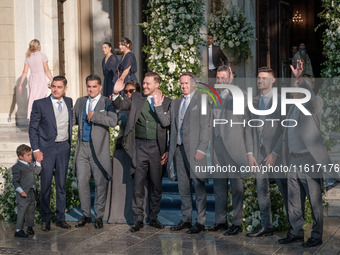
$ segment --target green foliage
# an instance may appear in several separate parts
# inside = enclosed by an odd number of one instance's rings
[[[208,18],[208,31],[214,35],[215,43],[217,45],[231,53],[235,54],[236,61],[238,62],[242,60],[245,60],[252,56],[250,46],[254,39],[254,27],[247,21],[247,17],[243,13],[241,8],[237,8],[235,5],[231,4],[230,8],[223,8],[215,13],[210,14]]]
[[[257,195],[256,183],[254,178],[243,178],[244,190],[244,194],[243,217],[243,229],[250,232],[260,227],[261,221],[260,211],[258,202]],[[280,192],[276,184],[270,184],[270,190],[271,208],[273,223],[273,227],[275,231],[287,230],[289,226],[286,213],[285,212],[283,200]],[[232,210],[231,203],[230,206],[230,210]]]
[[[16,192],[13,185],[12,180],[12,173],[10,169],[4,168],[0,168],[0,176],[3,176],[4,182],[0,183],[0,187],[3,191],[0,195],[0,219],[3,219],[10,223],[15,223],[17,218],[16,197]],[[73,162],[76,144],[77,138],[77,130],[76,127],[73,131],[73,138],[71,146],[71,154],[68,169],[68,174],[66,182],[66,211],[67,211],[74,207],[78,207],[80,205],[76,178],[73,174]],[[51,211],[54,212],[56,211],[56,192],[54,178],[52,182],[51,193]],[[36,222],[41,222],[40,205],[40,201],[37,201],[36,205],[35,218]],[[40,178],[41,177],[37,176],[36,183],[38,191],[40,191]]]
[[[147,3],[149,8],[146,12],[149,16],[148,22],[140,24],[144,29],[144,33],[150,38],[150,45],[144,46],[143,50],[147,55],[148,68],[152,71],[156,72],[161,76],[162,80],[160,88],[164,94],[172,98],[177,97],[181,94],[178,82],[180,74],[187,71],[199,74],[201,70],[201,61],[200,57],[199,46],[202,41],[200,34],[200,29],[204,21],[204,1],[200,0],[151,0]]]
[[[319,95],[323,98],[324,108],[321,125],[321,130],[323,134],[326,146],[330,149],[338,142],[332,137],[330,136],[330,132],[340,132],[340,113],[339,109],[340,101],[340,53],[339,55],[340,47],[340,0],[322,0],[323,11],[318,15],[323,21],[316,29],[320,27],[325,27],[325,32],[324,30],[322,39],[323,47],[323,54],[327,60],[322,64],[324,67],[321,74],[324,79],[324,83],[319,93]]]

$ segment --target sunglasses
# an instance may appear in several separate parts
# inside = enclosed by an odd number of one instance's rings
[[[124,90],[124,92],[126,95],[129,91],[130,94],[136,91],[136,89],[131,89],[127,90]]]

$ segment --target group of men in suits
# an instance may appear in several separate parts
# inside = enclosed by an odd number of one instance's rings
[[[34,101],[31,116],[29,128],[29,137],[35,159],[41,163],[41,193],[40,200],[43,225],[42,230],[49,231],[53,213],[50,206],[51,184],[54,175],[56,188],[56,226],[67,229],[72,227],[65,221],[66,191],[65,187],[68,171],[73,125],[78,125],[78,137],[75,158],[74,170],[77,178],[79,194],[83,215],[75,227],[81,227],[91,222],[91,199],[89,181],[92,174],[95,185],[95,228],[103,228],[102,218],[104,213],[107,187],[107,181],[112,177],[112,165],[110,155],[110,138],[109,127],[114,127],[117,123],[117,116],[110,100],[101,95],[102,86],[100,77],[96,75],[89,75],[86,79],[86,83],[88,95],[78,99],[74,110],[71,98],[64,96],[67,89],[67,79],[63,76],[54,76],[51,86],[51,96]]]
[[[66,193],[65,189],[73,125],[78,125],[78,136],[74,170],[77,177],[81,207],[83,215],[76,227],[81,227],[91,222],[91,201],[89,181],[92,174],[95,185],[95,228],[102,228],[107,183],[112,177],[112,166],[109,146],[110,140],[109,127],[114,127],[117,123],[116,109],[130,111],[128,122],[125,129],[123,145],[132,160],[131,176],[135,178],[133,204],[135,220],[130,232],[138,231],[143,227],[144,219],[145,183],[148,182],[150,203],[149,208],[149,226],[161,229],[165,227],[157,218],[160,209],[162,177],[167,164],[170,179],[178,180],[182,217],[179,223],[171,228],[172,232],[187,229],[189,234],[195,234],[205,230],[206,210],[206,184],[207,176],[198,174],[195,170],[197,166],[206,166],[209,142],[212,163],[222,165],[232,165],[239,170],[241,166],[276,165],[331,164],[319,131],[320,117],[322,102],[320,98],[314,95],[306,79],[302,79],[303,64],[299,60],[297,68],[291,68],[297,79],[294,86],[308,89],[312,96],[310,101],[305,105],[312,115],[307,117],[299,111],[296,106],[291,107],[287,115],[291,119],[296,120],[299,124],[293,128],[280,126],[278,122],[266,122],[265,119],[282,119],[279,101],[275,111],[268,116],[249,113],[242,115],[233,114],[233,95],[229,89],[217,89],[222,104],[209,107],[203,112],[201,96],[197,91],[196,77],[193,73],[185,72],[180,76],[180,85],[183,96],[172,101],[163,95],[159,89],[161,79],[157,73],[152,72],[146,73],[143,82],[143,93],[134,93],[130,99],[122,100],[118,93],[124,89],[123,80],[118,80],[114,87],[112,100],[101,95],[101,79],[96,75],[90,75],[86,78],[87,96],[78,99],[73,110],[72,99],[64,95],[67,89],[67,79],[61,75],[53,78],[50,97],[34,101],[29,130],[30,141],[35,159],[42,162],[41,181],[41,207],[44,232],[50,230],[50,222],[53,216],[50,207],[51,180],[55,176],[57,200],[56,225],[63,228],[71,228],[65,220]],[[246,235],[252,237],[273,235],[269,189],[269,180],[274,177],[282,195],[289,219],[290,229],[286,238],[280,239],[280,244],[303,241],[304,203],[306,195],[310,199],[314,224],[311,238],[302,244],[305,248],[322,244],[322,178],[298,171],[287,175],[272,176],[261,173],[255,173],[261,216],[261,228]],[[242,232],[243,186],[240,171],[214,177],[215,212],[215,224],[208,230],[212,231],[225,230],[225,235],[235,235]],[[257,86],[260,94],[252,100],[253,107],[263,111],[271,108],[273,101],[273,86],[275,79],[273,71],[266,66],[258,70]],[[221,125],[212,128],[212,119],[226,119],[241,123],[244,118],[253,119],[261,119],[265,124],[260,127]],[[234,78],[230,67],[223,65],[216,70],[216,84],[231,84]],[[233,215],[231,228],[227,223],[227,192],[229,183],[231,188]],[[192,226],[192,182],[196,195],[197,220]],[[292,98],[300,98],[301,94],[295,93]]]

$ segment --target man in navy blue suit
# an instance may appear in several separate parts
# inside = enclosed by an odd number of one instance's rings
[[[40,200],[43,225],[42,231],[50,231],[50,222],[53,215],[50,208],[50,204],[51,184],[53,175],[55,176],[56,190],[56,225],[62,228],[71,228],[71,226],[65,222],[66,192],[65,186],[67,175],[68,165],[70,154],[70,147],[72,135],[72,99],[64,96],[67,89],[67,79],[63,76],[57,76],[53,78],[51,86],[51,96],[34,101],[31,114],[29,129],[29,136],[34,158],[42,164],[41,179],[41,195]]]

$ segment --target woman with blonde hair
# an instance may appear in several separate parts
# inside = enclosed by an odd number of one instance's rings
[[[119,43],[119,47],[123,55],[118,66],[118,78],[123,78],[124,82],[125,83],[130,80],[137,81],[137,78],[135,74],[137,71],[137,64],[135,56],[132,52],[132,41],[125,37],[122,37]]]
[[[29,120],[34,100],[46,97],[48,90],[49,85],[47,84],[45,74],[49,79],[51,83],[53,78],[50,70],[48,66],[48,60],[45,54],[41,53],[40,50],[41,48],[39,40],[34,39],[29,43],[29,47],[26,53],[26,57],[23,71],[18,89],[19,94],[23,93],[22,92],[22,85],[27,75],[29,68],[31,72],[27,84],[27,94],[28,104],[27,119]]]

